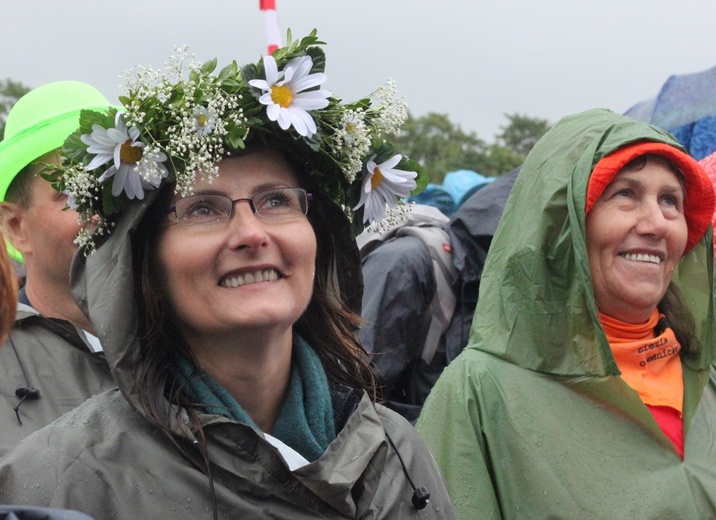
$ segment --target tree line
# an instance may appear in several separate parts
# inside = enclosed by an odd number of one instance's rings
[[[395,142],[396,147],[424,166],[433,184],[440,184],[447,172],[463,169],[473,170],[484,176],[493,177],[507,173],[523,163],[527,155],[538,139],[548,131],[551,126],[547,120],[516,114],[504,114],[509,122],[500,128],[500,132],[493,143],[488,143],[472,132],[465,132],[444,114],[430,113],[417,118],[410,116]]]
[[[6,121],[7,115],[12,107],[19,98],[30,90],[30,88],[20,82],[16,82],[8,78],[5,80],[0,80],[0,141],[4,138],[5,123]]]

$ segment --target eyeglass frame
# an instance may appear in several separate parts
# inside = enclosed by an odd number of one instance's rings
[[[216,223],[224,223],[229,221],[234,214],[234,207],[236,203],[244,201],[248,203],[254,215],[264,220],[271,221],[271,218],[267,218],[258,211],[254,202],[255,198],[263,194],[277,191],[278,190],[288,190],[302,193],[305,200],[305,211],[301,213],[305,217],[308,213],[310,205],[313,201],[313,194],[302,188],[290,187],[275,187],[268,189],[262,190],[256,193],[251,197],[248,198],[244,197],[235,199],[231,199],[229,196],[218,193],[214,193],[199,195],[194,195],[187,197],[183,197],[174,202],[164,213],[168,215],[174,213],[176,222],[180,224],[188,221],[185,219],[180,219],[176,210],[176,204],[178,201],[197,197],[220,197],[228,200],[232,203],[228,214],[225,219],[215,220]]]

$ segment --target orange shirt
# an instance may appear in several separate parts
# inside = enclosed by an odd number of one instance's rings
[[[672,330],[667,327],[660,336],[655,336],[654,330],[662,316],[656,309],[647,322],[640,324],[627,323],[600,313],[599,319],[610,345],[613,355],[625,382],[637,392],[654,417],[663,432],[674,444],[683,459],[683,380],[679,345]]]

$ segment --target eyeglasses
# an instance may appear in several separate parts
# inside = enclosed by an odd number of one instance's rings
[[[234,205],[238,202],[244,201],[248,203],[253,213],[263,220],[270,221],[287,221],[307,214],[309,203],[312,199],[312,195],[301,188],[274,188],[256,193],[253,197],[233,199],[223,195],[213,194],[189,196],[179,199],[167,210],[167,214],[174,213],[178,223],[182,225],[202,225],[207,226],[219,224],[228,221],[233,214]]]

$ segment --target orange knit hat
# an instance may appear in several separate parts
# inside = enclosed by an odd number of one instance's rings
[[[685,217],[688,228],[688,235],[685,253],[691,249],[704,235],[714,215],[714,209],[716,202],[713,185],[707,174],[698,162],[689,155],[670,145],[658,142],[643,142],[623,147],[600,160],[593,170],[589,180],[585,208],[585,214],[589,212],[603,192],[623,167],[633,160],[643,155],[652,154],[664,157],[676,165],[683,174],[687,201],[684,208]]]

